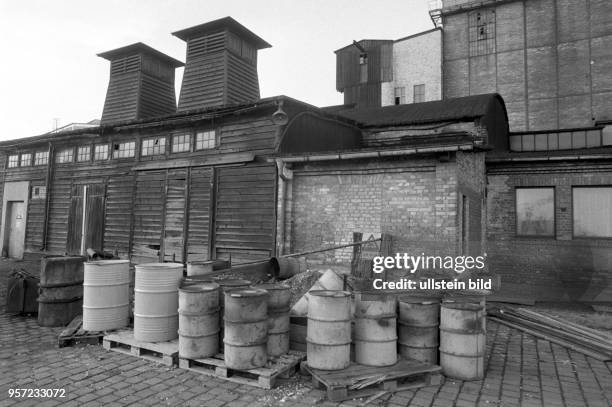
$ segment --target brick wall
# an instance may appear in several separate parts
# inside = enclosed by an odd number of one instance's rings
[[[583,186],[612,185],[612,164],[591,164],[583,162],[573,164],[561,163],[517,166],[501,165],[489,165],[488,172],[487,203],[487,248],[489,268],[492,272],[501,276],[501,292],[511,296],[523,296],[538,300],[612,301],[612,241],[608,239],[574,239],[572,235],[572,186]],[[516,236],[515,187],[531,187],[536,186],[555,187],[555,238],[525,238]]]
[[[440,100],[442,96],[441,81],[441,68],[442,48],[441,39],[442,35],[441,30],[434,30],[395,41],[393,45],[393,81],[381,84],[381,106],[393,105],[395,103],[394,92],[396,87],[403,87],[406,99],[403,103],[413,103],[414,85],[425,84],[425,101]]]
[[[468,194],[473,201],[469,212],[470,236],[477,244],[472,247],[480,255],[483,216],[481,203],[484,189],[484,153],[458,153],[457,158],[453,155],[442,157],[418,157],[388,160],[359,160],[294,164],[291,186],[292,193],[285,198],[285,221],[290,223],[286,244],[290,245],[289,252],[298,252],[351,242],[353,231],[363,232],[365,239],[371,234],[389,233],[393,239],[392,253],[403,253],[448,256],[460,255],[460,222],[458,210],[458,191]],[[349,264],[352,254],[352,247],[309,257],[310,261],[331,264]]]
[[[481,9],[495,10],[495,27],[490,34],[495,35],[495,47],[491,53],[480,55],[469,55],[468,14],[482,10],[477,8],[444,16],[443,63],[444,97],[455,97],[488,92],[500,92],[506,103],[511,131],[571,128],[591,125],[593,116],[596,120],[612,120],[612,55],[609,45],[612,40],[612,3],[608,0],[530,0],[502,2]]]

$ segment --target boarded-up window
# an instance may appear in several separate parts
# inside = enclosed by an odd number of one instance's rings
[[[425,84],[417,84],[419,85],[414,85],[413,90],[413,102],[416,103],[420,103],[425,102]]]
[[[534,236],[551,237],[555,235],[554,224],[554,187],[545,188],[516,188],[516,195],[517,236]]]
[[[575,237],[612,238],[612,187],[575,187],[573,190],[573,233]]]

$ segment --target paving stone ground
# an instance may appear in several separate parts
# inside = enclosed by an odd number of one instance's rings
[[[34,317],[5,314],[7,270],[16,264],[3,259],[0,264],[0,406],[125,406],[219,406],[232,407],[283,406],[335,406],[340,404],[325,401],[324,392],[312,388],[308,378],[299,376],[283,382],[278,389],[266,390],[207,377],[176,368],[170,368],[131,356],[105,350],[99,346],[57,348],[57,336],[61,328],[41,328]],[[606,407],[612,406],[612,366],[554,344],[489,321],[487,339],[486,374],[484,380],[468,382],[445,379],[440,385],[423,388],[416,391],[404,391],[376,400],[372,405],[425,407],[474,406],[577,407],[581,406]],[[13,388],[65,389],[65,398],[8,398],[8,391]],[[361,401],[353,400],[339,405],[358,406]]]

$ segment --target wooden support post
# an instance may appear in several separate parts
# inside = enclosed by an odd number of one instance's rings
[[[393,255],[392,254],[392,235],[385,233],[381,233],[380,255],[385,257]],[[384,277],[386,281],[388,278],[387,274],[388,272],[386,268],[385,271],[385,275]]]
[[[353,253],[351,263],[351,274],[356,276],[356,274],[361,257],[362,245],[353,245]],[[361,242],[363,237],[363,232],[353,232],[353,243]]]

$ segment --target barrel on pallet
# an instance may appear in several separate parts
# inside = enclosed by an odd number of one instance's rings
[[[396,311],[397,305],[396,298],[393,294],[370,291],[355,293],[355,331],[354,335],[355,353],[355,361],[360,364],[371,366],[391,366],[397,362],[397,342]]]
[[[485,312],[480,304],[466,303],[443,303],[441,308],[440,319],[440,365],[446,376],[462,380],[481,380],[484,375],[484,358],[486,346],[485,317]]]
[[[227,291],[237,289],[242,289],[250,287],[251,281],[243,279],[229,278],[215,278],[213,281],[217,283],[220,287],[220,316],[219,322],[221,329],[219,337],[219,345],[222,349],[224,345],[223,341],[224,335],[224,322],[223,324],[225,298],[224,293]]]
[[[182,275],[183,265],[179,263],[145,263],[145,264],[136,265],[135,282],[134,339],[145,342],[160,342],[172,340],[178,338],[178,288]]]
[[[439,326],[440,300],[436,297],[418,297],[406,296],[399,299],[399,325],[398,329],[399,337],[398,341],[400,354],[404,357],[430,364],[438,364]]]
[[[40,292],[38,299],[38,325],[43,326],[63,326],[67,324],[76,316],[82,312],[83,298],[83,264],[87,258],[80,256],[53,256],[41,259]]]
[[[290,339],[290,320],[289,311],[291,296],[290,287],[278,284],[262,284],[255,287],[267,291],[269,295],[268,300],[268,329],[267,350],[268,356],[276,357],[285,354],[289,351]]]
[[[268,323],[267,314],[268,292],[262,289],[249,288],[229,290],[224,293],[225,300],[224,321],[225,334],[224,341],[224,360],[227,367],[241,370],[252,369],[264,366],[267,361],[267,341]]]
[[[101,261],[88,262],[84,264],[83,303],[83,329],[87,331],[100,331],[116,329],[127,326],[129,319],[129,287],[130,283],[129,260],[103,260]]]
[[[351,329],[351,294],[345,291],[325,290],[315,290],[310,292],[308,303],[307,348],[307,361],[310,368],[328,370],[336,370],[343,369],[349,366],[350,362]]]
[[[292,316],[306,316],[308,312],[308,303],[312,291],[319,290],[317,291],[326,290],[330,291],[341,290],[344,288],[344,278],[334,271],[330,269],[323,273],[323,275],[319,278],[307,293],[302,296],[293,306],[290,311]]]
[[[179,289],[179,340],[178,349],[180,357],[191,359],[204,358],[215,355],[219,349],[219,342],[218,338],[219,330],[219,285],[215,283],[202,283],[197,285],[184,286]]]

